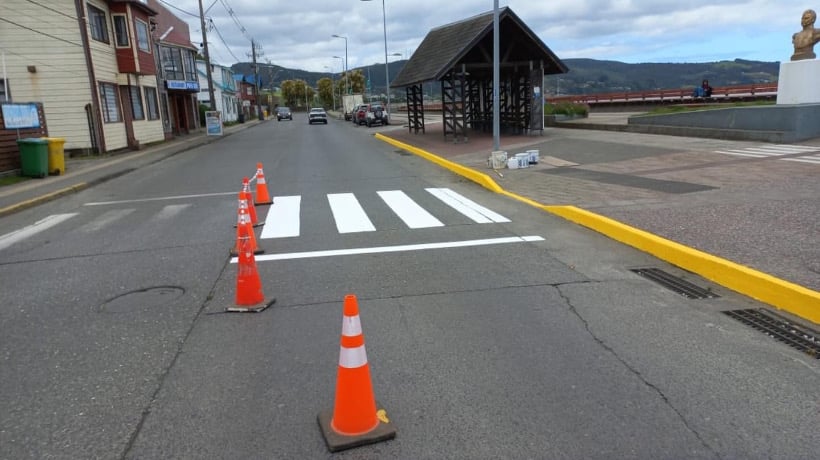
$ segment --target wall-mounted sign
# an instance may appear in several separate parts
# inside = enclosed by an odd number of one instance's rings
[[[167,80],[166,81],[166,88],[170,90],[176,90],[191,91],[198,92],[200,88],[199,87],[199,81]]]
[[[2,104],[2,111],[5,129],[28,128],[40,128],[40,123],[37,106],[36,104]]]

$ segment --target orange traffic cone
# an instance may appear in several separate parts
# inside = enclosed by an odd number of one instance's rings
[[[253,196],[250,190],[249,180],[246,176],[243,179],[243,185],[242,192],[240,192],[240,200],[244,198],[247,204],[251,223],[253,227],[264,225],[264,222],[259,222],[256,210],[253,201]]]
[[[273,203],[270,197],[264,175],[262,163],[257,163],[257,170],[255,175],[256,179],[256,205],[269,205]]]
[[[241,248],[238,259],[238,270],[235,302],[236,306],[225,308],[229,312],[260,312],[275,303],[275,299],[266,300],[263,294],[261,280],[255,262],[254,256],[250,246],[250,239],[246,237],[241,240]]]
[[[319,414],[318,421],[329,450],[333,452],[392,439],[396,436],[396,429],[389,421],[384,410],[378,410],[373,391],[356,297],[352,294],[345,296],[341,343],[334,408]]]
[[[250,250],[255,254],[260,254],[264,252],[257,244],[254,231],[248,215],[246,200],[242,199],[242,194],[240,191],[239,208],[238,207],[237,234],[236,245],[231,251],[231,256],[238,256],[241,250],[242,241],[245,239],[249,239]]]

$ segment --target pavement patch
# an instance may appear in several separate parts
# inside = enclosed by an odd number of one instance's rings
[[[672,194],[680,194],[697,192],[711,190],[717,188],[704,185],[686,182],[655,179],[632,175],[589,170],[576,168],[562,168],[558,169],[548,169],[540,170],[541,173],[565,176],[570,178],[643,189]]]

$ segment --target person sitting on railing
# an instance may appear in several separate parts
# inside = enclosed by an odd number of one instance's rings
[[[698,98],[710,98],[712,94],[713,89],[709,84],[708,80],[704,79],[701,86],[696,88],[693,93],[693,97]]]

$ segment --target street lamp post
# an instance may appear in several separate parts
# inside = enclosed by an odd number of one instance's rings
[[[385,1],[382,0],[383,8],[383,18],[384,40],[385,66],[385,78],[386,82],[387,102],[387,112],[389,116],[391,103],[390,96],[390,85],[388,64],[387,49],[386,19]],[[360,0],[363,1],[373,1],[371,0]]]
[[[345,43],[345,56],[343,64],[344,64],[345,78],[345,92],[349,94],[349,90],[348,67],[347,69],[348,61],[348,41],[347,37],[338,35],[333,33],[332,37],[344,39]]]

